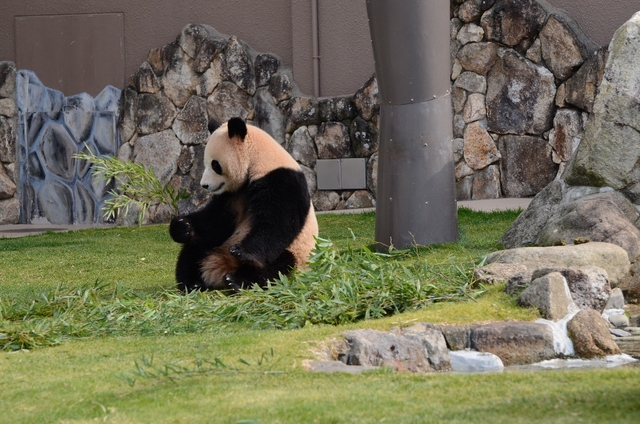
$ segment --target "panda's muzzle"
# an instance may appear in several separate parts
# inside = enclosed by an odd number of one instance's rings
[[[219,185],[214,188],[210,188],[210,185],[207,183],[201,183],[201,185],[203,188],[212,192],[216,192],[220,190],[225,184],[225,182],[221,182]]]

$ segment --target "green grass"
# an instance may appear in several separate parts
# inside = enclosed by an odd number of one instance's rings
[[[309,296],[302,288],[279,286],[271,293],[274,313],[308,318],[288,326],[264,313],[269,293],[249,293],[230,300],[213,293],[180,296],[174,289],[173,267],[179,247],[169,239],[166,226],[102,229],[0,240],[0,298],[2,315],[0,334],[18,334],[29,350],[0,352],[0,373],[3,383],[0,393],[0,422],[205,422],[318,423],[367,422],[636,422],[640,409],[640,368],[624,368],[611,370],[470,375],[439,374],[420,376],[381,371],[359,375],[309,373],[301,365],[321,342],[351,328],[385,329],[418,321],[457,323],[536,318],[535,312],[517,307],[498,287],[484,288],[468,280],[470,272],[485,254],[500,248],[498,240],[518,213],[512,212],[484,214],[462,209],[459,215],[460,239],[457,243],[418,249],[383,258],[368,251],[374,240],[374,215],[320,215],[321,237],[333,240],[335,267],[326,273],[341,287],[357,284],[347,274],[355,274],[357,280],[376,281],[361,269],[382,267],[401,276],[414,265],[436,271],[419,278],[439,283],[437,289],[460,294],[447,299],[431,299],[401,310],[396,303],[380,318],[366,320],[344,313],[339,325],[322,324],[299,312],[291,313],[282,305],[300,305],[300,295]],[[397,284],[400,297],[416,287]],[[330,317],[331,304],[319,309],[318,316]],[[236,319],[238,304],[245,308],[245,319]],[[352,269],[340,277],[338,262]],[[313,290],[330,288],[328,277]],[[371,290],[380,290],[381,285],[372,283]],[[304,287],[313,281],[300,279]],[[313,305],[323,305],[315,298]]]

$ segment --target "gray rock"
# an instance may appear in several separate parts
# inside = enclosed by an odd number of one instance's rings
[[[484,31],[480,26],[470,23],[463,26],[459,31],[457,35],[457,40],[460,44],[465,45],[471,43],[475,43],[479,42],[483,39]]]
[[[207,105],[206,100],[198,96],[192,96],[186,103],[183,109],[177,115],[172,127],[173,131],[183,144],[187,145],[206,144],[209,136],[208,126]]]
[[[498,161],[502,157],[496,147],[494,142],[484,126],[484,122],[472,122],[467,126],[464,132],[464,158],[469,167],[475,170],[482,169],[494,162]]]
[[[545,324],[526,322],[497,322],[474,327],[471,331],[470,338],[470,347],[475,350],[495,354],[500,358],[505,366],[528,364],[554,358],[555,354],[552,330]]]
[[[445,338],[448,348],[453,351],[457,351],[467,349],[470,345],[469,337],[471,332],[472,327],[459,325],[437,325],[432,327],[439,330]]]
[[[271,78],[278,70],[280,66],[280,60],[275,56],[267,53],[263,53],[258,55],[255,60],[254,64],[254,68],[257,86],[264,86],[269,84]]]
[[[138,139],[135,146],[133,160],[135,163],[139,163],[152,170],[158,179],[164,183],[169,181],[176,172],[181,151],[180,142],[171,129],[162,132],[144,136]]]
[[[494,252],[487,257],[486,263],[490,264],[494,262],[505,263],[516,263],[525,265],[528,270],[548,268],[564,268],[594,266],[604,269],[607,273],[611,284],[620,280],[626,275],[630,267],[628,256],[625,250],[620,247],[610,243],[591,242],[586,244],[545,247],[524,247]]]
[[[604,306],[604,310],[611,309],[623,309],[625,304],[624,296],[620,288],[614,288],[611,292],[609,298]]]
[[[541,134],[551,127],[556,88],[553,74],[543,67],[534,64],[512,50],[501,48],[497,52],[498,59],[489,72],[487,78],[487,92],[486,96],[488,128],[490,131],[502,134]]]
[[[638,164],[640,156],[640,116],[637,112],[640,103],[637,97],[637,88],[640,84],[640,76],[636,65],[640,59],[640,46],[636,41],[637,34],[640,30],[640,14],[636,14],[616,32],[610,46],[603,79],[594,103],[593,113],[587,124],[584,137],[565,175],[565,180],[572,185],[608,186],[618,190],[629,190],[634,197],[638,198]]]
[[[15,198],[4,200],[0,200],[0,225],[14,224],[18,224],[20,217],[20,201]]]
[[[268,133],[277,141],[282,145],[285,143],[286,135],[286,120],[284,115],[274,102],[272,97],[265,88],[260,88],[256,90],[255,100],[255,124]]]
[[[630,323],[629,319],[626,315],[622,314],[617,314],[619,315],[613,315],[609,316],[608,320],[614,327],[619,328],[626,328],[628,327]]]
[[[456,198],[458,201],[463,200],[471,200],[472,194],[473,180],[473,176],[468,176],[456,182]]]
[[[451,371],[451,366],[449,353],[445,339],[443,335],[438,329],[417,325],[402,330],[402,335],[407,338],[420,342],[427,353],[429,362],[432,368],[437,371]]]
[[[609,328],[609,332],[614,336],[617,337],[628,337],[632,336],[632,334],[626,331],[616,328]]]
[[[531,136],[506,135],[499,138],[499,149],[502,160],[500,164],[500,172],[502,187],[505,197],[527,197],[537,194],[555,178],[559,167],[553,161],[551,153],[551,146],[542,138]]]
[[[452,98],[452,105],[456,114],[460,114],[463,112],[466,102],[467,98],[467,94],[465,90],[461,88],[457,87],[452,87],[451,100]]]
[[[377,81],[374,74],[355,94],[353,100],[358,111],[363,118],[368,121],[372,119],[374,115],[378,114],[380,105],[379,102],[379,98]]]
[[[11,163],[16,162],[16,149],[17,125],[17,120],[14,118],[10,118],[0,117],[0,162]]]
[[[540,32],[540,37],[542,53],[545,62],[556,78],[564,80],[570,76],[576,68],[580,66],[584,61],[578,42],[574,37],[571,30],[554,16],[550,16],[546,23]]]
[[[573,342],[575,351],[580,357],[590,359],[588,358],[603,357],[609,355],[619,354],[620,350],[609,333],[606,321],[601,317],[600,313],[592,309],[587,309],[577,313],[573,319],[568,322],[567,329],[570,337]]]
[[[336,192],[332,191],[318,191],[312,196],[312,200],[314,207],[318,211],[325,211],[334,210],[340,202],[340,196]]]
[[[376,370],[380,368],[375,366],[355,365],[348,365],[340,361],[306,361],[302,364],[305,368],[312,372],[332,373],[337,372],[341,372],[351,374],[359,374],[368,371]]]
[[[478,74],[474,72],[467,71],[462,73],[456,80],[454,84],[454,87],[460,88],[472,93],[485,93],[487,89],[487,82],[484,76]]]
[[[518,299],[519,304],[526,307],[534,307],[539,310],[543,318],[554,321],[558,321],[571,312],[574,312],[577,308],[573,301],[566,281],[562,274],[558,272],[552,272],[532,281],[530,285],[520,295]]]
[[[487,118],[486,117],[487,110],[486,112],[485,95],[478,93],[473,93],[468,96],[465,106],[463,110],[463,116],[464,120],[468,123]]]
[[[318,133],[315,140],[318,152],[318,158],[323,159],[332,159],[354,157],[351,148],[351,142],[348,129],[344,124],[337,122],[325,122],[320,125]]]
[[[154,94],[159,92],[161,88],[160,83],[150,64],[145,61],[138,69],[132,77],[131,81],[136,91],[140,93],[145,93]]]
[[[572,157],[579,144],[584,132],[583,129],[582,116],[579,111],[572,109],[559,109],[556,113],[553,123],[553,128],[550,132],[549,137],[549,144],[554,148],[554,158],[557,158],[556,163],[567,161]]]
[[[0,98],[7,98],[14,97],[16,92],[16,68],[14,62],[4,61],[0,61]]]
[[[12,117],[17,116],[17,104],[15,100],[10,98],[0,99],[0,116],[11,118]]]
[[[505,287],[505,293],[515,297],[518,296],[525,289],[529,286],[532,280],[533,270],[527,270],[525,271],[519,272],[510,276]]]
[[[3,167],[0,163],[0,200],[9,199],[13,197],[16,192],[16,186],[15,184],[4,171]]]
[[[609,297],[611,292],[611,288],[606,270],[596,266],[584,266],[580,267],[573,267],[539,268],[533,271],[532,280],[540,278],[551,273],[560,273],[565,279],[572,298],[576,305],[580,310],[591,309],[602,311],[606,302]]]
[[[458,15],[462,21],[467,22],[471,22],[481,17],[482,13],[491,8],[494,4],[496,0],[469,0],[462,3],[459,8]]]
[[[319,107],[317,99],[309,97],[294,97],[283,103],[284,114],[288,120],[287,127],[287,132],[293,131],[300,126],[306,125],[304,126],[314,125],[319,123]]]
[[[374,153],[378,151],[379,140],[378,127],[367,121],[366,121],[359,117],[353,120],[349,128],[352,148],[356,157],[367,158],[371,156]]]
[[[608,55],[607,48],[603,47],[589,57],[575,74],[565,82],[565,92],[563,100],[588,112],[592,112],[597,90],[603,78],[605,63]]]
[[[370,208],[375,206],[375,201],[372,195],[366,190],[357,190],[350,196],[345,203],[345,209],[355,209]]]
[[[174,119],[177,114],[177,110],[169,98],[161,94],[142,94],[138,96],[135,117],[135,122],[137,133],[143,135],[155,133],[171,128]]]
[[[317,159],[314,142],[309,133],[307,127],[303,126],[297,129],[292,135],[288,147],[288,151],[296,161],[311,168],[315,168],[315,166]]]
[[[316,173],[313,169],[303,165],[301,165],[301,169],[305,177],[309,194],[311,197],[317,190],[317,178]]]
[[[252,114],[253,106],[253,102],[248,93],[240,88],[236,84],[226,81],[219,84],[211,95],[207,99],[207,107],[208,117],[222,123],[226,122],[233,117],[239,117],[245,120]]]
[[[499,357],[490,353],[467,350],[450,351],[449,353],[452,369],[455,372],[471,373],[476,372],[499,372],[504,370],[504,365]]]
[[[255,92],[256,88],[255,75],[252,62],[248,52],[243,43],[233,35],[229,40],[223,54],[223,59],[225,67],[232,81],[239,87],[252,96]]]
[[[194,69],[194,60],[183,51],[178,44],[175,42],[166,46],[163,50],[168,66],[164,72],[162,79],[162,83],[164,95],[177,107],[182,108],[191,96],[196,93],[200,80],[199,76]]]
[[[136,133],[136,123],[135,119],[138,101],[138,96],[135,90],[126,87],[121,93],[119,109],[120,111],[118,122],[118,130],[120,135],[120,139],[126,144]]]
[[[194,60],[194,70],[200,73],[204,72],[209,66],[213,57],[224,48],[227,42],[227,38],[221,35],[210,26],[198,24],[189,24],[183,28],[178,38],[177,42],[187,55]]]
[[[615,192],[609,192],[585,196],[560,207],[541,230],[538,240],[540,245],[553,245],[559,242],[572,243],[575,239],[584,238],[588,240],[615,244],[623,248],[628,254],[630,261],[634,262],[640,254],[640,230],[633,224],[638,218],[638,212],[624,196]]]
[[[496,262],[474,269],[474,280],[487,284],[493,284],[501,282],[507,282],[509,278],[515,275],[526,271],[527,269],[525,265],[514,263],[503,263]]]
[[[269,83],[268,90],[271,95],[274,98],[276,103],[282,102],[291,98],[294,90],[295,85],[293,77],[290,72],[280,72],[271,76]]]
[[[44,86],[33,71],[23,70],[19,70],[16,74],[16,92],[18,107],[22,112],[38,112],[41,107],[45,90],[46,90]]]
[[[500,170],[499,165],[491,165],[475,173],[472,190],[472,200],[485,199],[496,199],[501,197]]]
[[[524,42],[530,45],[542,27],[546,19],[547,14],[543,7],[535,0],[496,0],[493,7],[481,16],[481,24],[485,31],[486,38],[491,41],[495,41],[501,44],[514,47]]]
[[[419,337],[406,337],[402,335],[394,334],[371,330],[355,330],[344,333],[349,347],[345,360],[348,365],[386,366],[397,371],[406,371],[418,373],[426,373],[435,371],[429,361],[428,349]]]
[[[467,163],[463,160],[462,159],[455,167],[454,172],[456,181],[459,181],[468,176],[474,175],[475,171],[467,165]]]
[[[196,94],[207,98],[219,84],[228,78],[228,76],[224,70],[221,57],[218,54],[212,61],[210,66],[204,73],[200,75],[198,85],[196,88]]]

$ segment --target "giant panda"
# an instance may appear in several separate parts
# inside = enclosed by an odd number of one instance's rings
[[[171,219],[169,232],[173,240],[183,245],[176,264],[176,277],[179,290],[186,292],[197,290],[228,290],[232,292],[257,284],[262,287],[281,273],[287,276],[294,267],[305,267],[318,235],[318,225],[304,175],[299,165],[282,146],[263,130],[247,124],[240,118],[233,118],[214,130],[215,124],[209,123],[211,133],[204,151],[204,172],[201,179],[201,186],[211,192],[212,198],[201,210]]]

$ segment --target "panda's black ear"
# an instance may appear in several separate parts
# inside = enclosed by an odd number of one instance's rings
[[[240,137],[243,141],[247,134],[247,127],[245,123],[242,119],[238,117],[233,117],[228,122],[228,135],[230,139],[234,138],[236,136]]]
[[[220,123],[214,119],[210,119],[208,123],[208,131],[211,133],[213,133],[216,129],[220,127]]]

